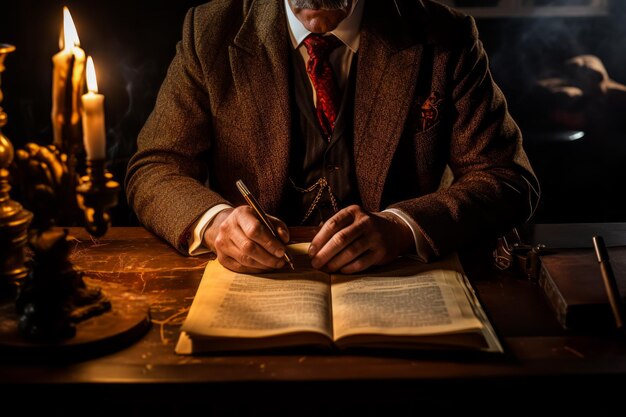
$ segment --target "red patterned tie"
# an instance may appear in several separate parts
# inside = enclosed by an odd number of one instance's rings
[[[337,106],[339,93],[336,80],[328,58],[332,51],[339,47],[342,43],[335,35],[324,36],[316,34],[310,34],[303,42],[308,51],[309,57],[307,65],[307,71],[311,79],[316,92],[317,102],[317,117],[323,132],[329,142],[334,128],[338,110]]]

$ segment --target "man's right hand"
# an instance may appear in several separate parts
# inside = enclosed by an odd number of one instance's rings
[[[226,209],[217,214],[206,230],[204,236],[204,245],[217,254],[217,258],[223,266],[236,272],[253,273],[261,273],[282,268],[285,264],[284,256],[285,250],[285,245],[289,240],[289,233],[286,225],[278,219],[270,216],[270,220],[274,223],[280,239],[276,239],[260,220],[249,206],[242,206],[232,209]]]

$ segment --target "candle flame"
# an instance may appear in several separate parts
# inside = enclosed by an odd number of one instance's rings
[[[80,46],[80,42],[75,25],[72,18],[68,8],[64,6],[63,11],[63,45],[60,47],[63,49],[70,49],[75,46]]]
[[[94,93],[98,93],[98,88],[96,75],[95,68],[92,57],[90,55],[87,59],[86,70],[87,86],[89,91]]]

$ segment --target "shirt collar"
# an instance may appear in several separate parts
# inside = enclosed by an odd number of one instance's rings
[[[341,22],[335,30],[330,32],[339,38],[354,54],[358,51],[360,40],[360,28],[363,12],[363,6],[366,0],[355,0],[350,14]],[[299,21],[289,6],[289,0],[284,0],[288,21],[288,25],[292,43],[294,49],[298,47],[302,42],[311,32],[305,28],[303,24]]]

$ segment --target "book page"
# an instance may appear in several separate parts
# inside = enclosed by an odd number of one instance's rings
[[[259,274],[241,274],[226,269],[217,261],[209,261],[188,315],[181,329],[191,336],[251,338],[267,337],[285,333],[298,332],[317,332],[332,338],[332,327],[329,302],[329,276],[299,263],[295,256],[296,271],[284,269],[275,273]]]
[[[334,332],[335,340],[346,336],[359,334],[412,335],[429,335],[481,330],[484,325],[476,315],[465,291],[461,266],[456,257],[446,261],[428,264],[424,264],[410,259],[402,259],[385,267],[380,267],[367,274],[349,276],[333,275],[331,295],[333,308]]]

